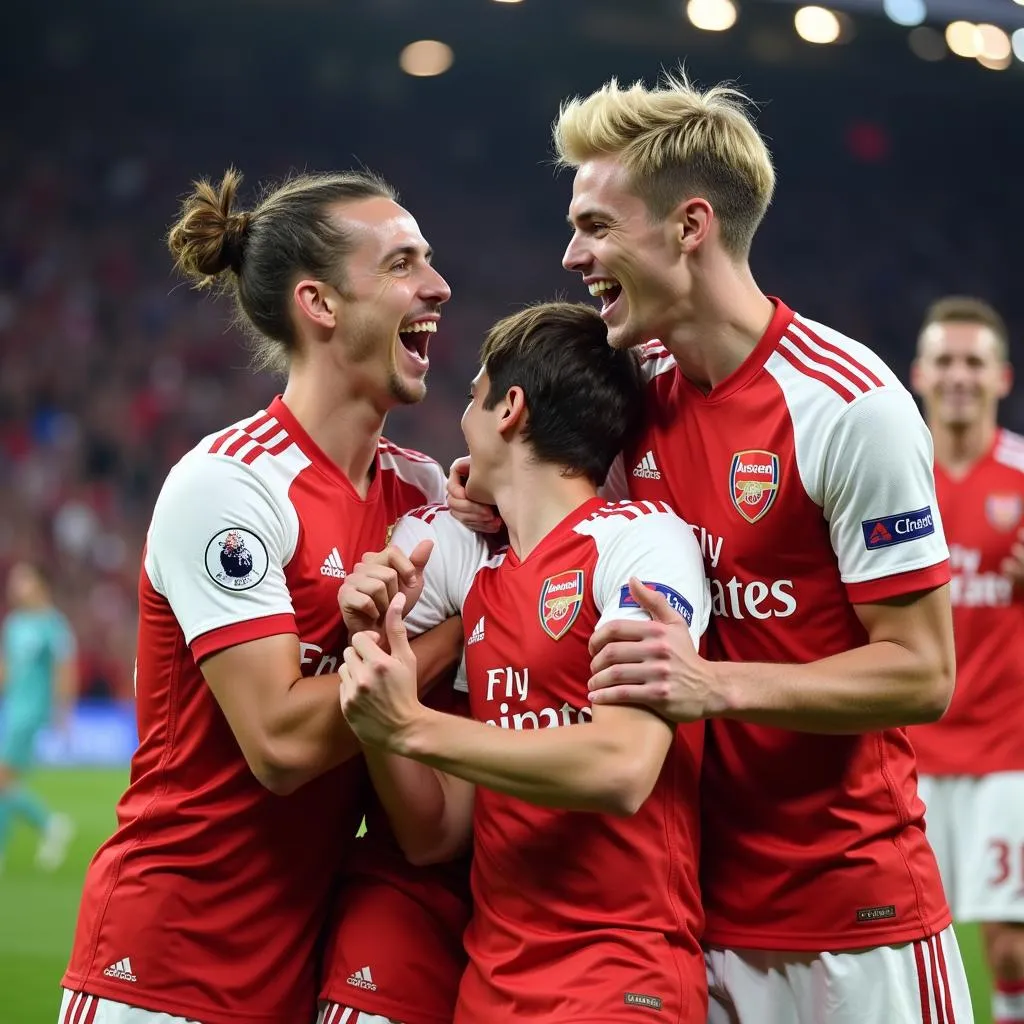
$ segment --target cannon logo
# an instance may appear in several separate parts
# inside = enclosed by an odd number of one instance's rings
[[[546,633],[554,640],[560,640],[571,627],[579,613],[582,604],[584,589],[584,572],[580,570],[570,570],[547,578],[541,587],[538,610],[541,624]]]
[[[780,476],[778,455],[764,450],[745,450],[734,453],[731,465],[729,481],[730,495],[735,508],[747,522],[754,523],[764,517],[772,506],[778,492]]]

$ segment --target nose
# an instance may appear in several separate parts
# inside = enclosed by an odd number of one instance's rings
[[[438,304],[443,304],[451,298],[451,289],[447,282],[437,270],[430,266],[428,275],[423,294],[426,299]]]
[[[562,265],[567,271],[583,272],[589,262],[589,256],[585,251],[578,232],[575,232],[569,242],[562,258]]]

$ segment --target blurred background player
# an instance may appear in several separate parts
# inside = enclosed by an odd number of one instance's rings
[[[600,623],[684,614],[696,643],[706,628],[710,605],[700,553],[689,528],[661,503],[606,503],[596,489],[640,414],[641,382],[633,354],[609,348],[600,316],[591,307],[550,302],[499,320],[486,337],[462,426],[473,462],[467,488],[476,500],[496,504],[508,528],[509,545],[498,553],[441,507],[420,509],[399,521],[393,542],[408,551],[433,541],[422,595],[408,617],[414,633],[462,613],[470,718],[435,713],[416,701],[415,664],[395,600],[386,614],[391,657],[377,645],[383,631],[355,633],[341,673],[345,714],[364,742],[399,758],[367,750],[376,784],[408,855],[418,861],[442,860],[465,848],[472,837],[473,917],[465,936],[470,962],[459,990],[456,1024],[528,1020],[558,1023],[632,1020],[653,1010],[680,1024],[706,1024],[706,984],[700,946],[701,913],[697,883],[698,791],[703,722],[676,728],[641,708],[588,707],[589,637]],[[343,609],[361,571],[357,568],[342,590]]]
[[[2,872],[12,822],[19,817],[41,834],[35,862],[45,870],[55,870],[62,862],[75,829],[68,815],[49,810],[43,800],[24,784],[23,775],[32,765],[34,743],[40,731],[51,722],[64,728],[77,690],[75,639],[66,617],[55,607],[50,582],[39,566],[23,560],[12,565],[7,578],[8,611],[0,633],[0,686],[5,696],[3,725],[0,735],[0,868]]]
[[[316,1017],[319,935],[362,810],[364,779],[358,744],[339,711],[336,670],[346,639],[336,596],[346,571],[365,551],[381,549],[389,527],[401,513],[440,493],[440,469],[423,455],[396,448],[380,436],[387,411],[424,398],[429,344],[450,292],[415,221],[383,180],[365,172],[294,177],[267,191],[254,210],[235,209],[238,174],[229,170],[218,187],[199,181],[168,236],[178,270],[200,288],[225,281],[264,358],[288,369],[285,391],[257,414],[206,437],[171,469],[153,511],[141,572],[137,680],[139,736],[129,787],[118,805],[118,832],[99,849],[87,873],[61,1011],[61,1024],[200,1021],[204,1024],[304,1024]],[[406,584],[418,575],[415,554],[393,565]],[[457,660],[457,641],[438,646],[439,671]]]
[[[1013,386],[1006,325],[994,308],[976,298],[953,296],[938,300],[927,312],[918,339],[918,355],[912,367],[912,386],[920,397],[934,442],[937,497],[950,550],[952,572],[951,595],[957,658],[957,686],[949,709],[939,722],[911,729],[926,807],[927,834],[937,856],[955,919],[980,923],[994,984],[993,1016],[997,1024],[1024,1024],[1024,596],[1019,535],[1024,519],[1024,437],[998,427],[998,406]]]

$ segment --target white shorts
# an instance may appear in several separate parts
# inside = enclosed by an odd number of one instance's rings
[[[151,1011],[79,992],[63,989],[62,999],[58,1024],[199,1024],[199,1022],[165,1013]]]
[[[936,855],[946,894],[955,919],[968,922],[1024,922],[1024,772],[1003,772],[980,776],[922,776],[919,780],[919,792],[926,805],[926,835]]]
[[[345,1006],[331,1002],[327,1002],[322,1007],[318,1016],[316,1024],[401,1024],[383,1016],[373,1015]]]
[[[973,1024],[972,1005],[963,966],[952,927],[937,936],[904,945],[822,954],[778,951],[708,949],[705,954],[709,987],[708,1024]]]

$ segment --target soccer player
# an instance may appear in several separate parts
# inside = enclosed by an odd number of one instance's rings
[[[954,673],[948,554],[935,501],[930,437],[909,393],[872,350],[762,294],[747,263],[752,240],[776,183],[770,155],[747,113],[745,96],[723,85],[701,92],[680,75],[653,89],[609,83],[590,96],[565,103],[553,130],[560,162],[576,170],[569,216],[573,233],[562,262],[600,299],[611,346],[642,347],[647,384],[647,427],[619,464],[618,480],[634,500],[664,501],[694,526],[711,579],[713,620],[707,660],[697,654],[683,620],[607,623],[593,638],[592,700],[600,707],[639,704],[677,722],[711,718],[703,776],[702,880],[712,1024],[865,1024],[971,1020],[967,986],[936,864],[925,835],[912,749],[903,726],[938,719],[950,700]],[[448,500],[465,511],[454,473]]]
[[[61,1024],[181,1024],[307,1024],[316,1015],[318,940],[341,865],[362,811],[363,766],[338,705],[337,665],[347,641],[336,597],[348,566],[384,546],[387,530],[400,514],[439,492],[437,465],[380,437],[386,412],[424,397],[429,345],[450,292],[415,221],[383,181],[365,172],[294,177],[271,191],[250,212],[234,209],[239,176],[230,170],[218,187],[198,182],[168,240],[178,268],[200,286],[224,283],[234,293],[240,317],[259,339],[261,361],[287,366],[287,386],[267,408],[204,439],[169,472],[154,509],[141,568],[136,692],[140,745],[132,761],[130,786],[119,804],[117,833],[99,849],[87,874],[61,1011]],[[459,644],[435,630],[419,660],[426,672],[455,668]],[[402,587],[413,584],[423,559],[415,550],[408,559],[389,556]]]
[[[383,631],[354,634],[342,671],[342,704],[352,727],[368,747],[371,771],[402,845],[415,861],[443,860],[473,841],[472,881],[475,911],[465,939],[470,961],[459,992],[455,1024],[481,1024],[522,1019],[563,1024],[641,1020],[655,1010],[667,1021],[704,1024],[707,988],[699,942],[701,919],[696,875],[697,793],[703,722],[677,727],[643,709],[588,705],[589,641],[595,627],[612,622],[683,619],[695,644],[706,628],[710,605],[700,552],[690,529],[660,502],[606,503],[596,492],[639,409],[641,383],[633,354],[608,348],[604,324],[592,307],[556,303],[531,307],[494,325],[486,340],[462,426],[473,461],[467,489],[476,500],[496,504],[508,529],[509,547],[496,552],[439,506],[400,519],[392,541],[407,552],[433,541],[421,596],[407,618],[413,633],[462,612],[471,719],[426,709],[416,698],[416,665],[400,615],[406,595],[391,602]],[[358,586],[358,568],[341,596]],[[386,629],[390,655],[377,643]]]
[[[65,723],[77,690],[75,637],[65,616],[54,605],[50,583],[39,566],[22,560],[11,567],[7,581],[9,611],[0,629],[0,682],[5,694],[4,724],[0,736],[0,868],[2,872],[12,819],[19,815],[40,834],[35,863],[44,870],[55,870],[63,861],[74,830],[72,820],[61,812],[51,812],[40,798],[23,784],[22,777],[32,764],[34,742],[41,729],[52,721]]]
[[[1024,660],[1024,594],[1005,574],[1013,569],[1018,532],[1024,524],[1024,438],[997,427],[997,412],[1012,383],[1006,326],[997,312],[985,302],[963,296],[937,301],[924,316],[911,383],[921,399],[934,442],[937,494],[951,554],[953,619],[957,658],[957,688],[948,713],[938,722],[910,730],[917,757],[929,838],[935,850],[955,918],[980,922],[993,979],[993,1018],[1000,1024],[1024,1024],[1024,693],[1021,686],[1021,665]]]

